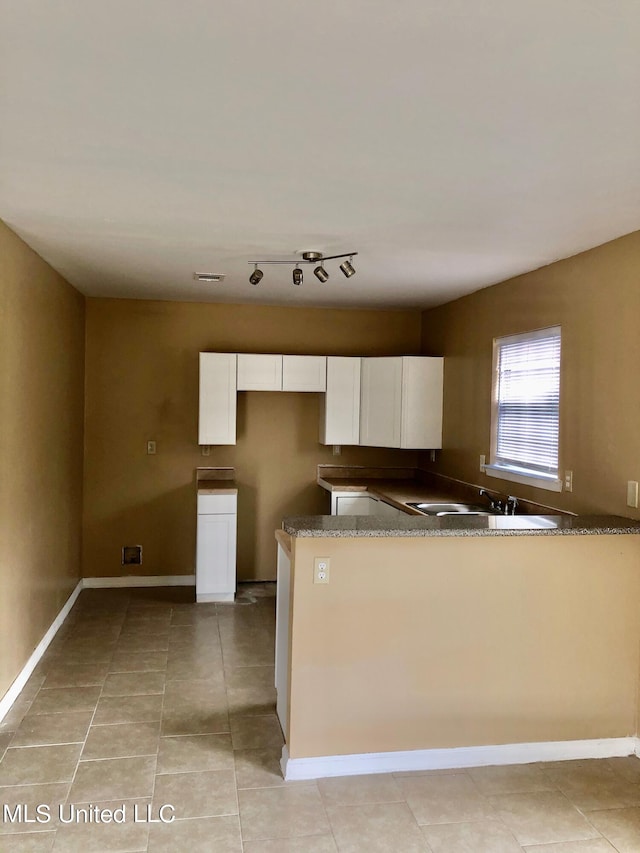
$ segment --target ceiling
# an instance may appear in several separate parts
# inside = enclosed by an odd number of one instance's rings
[[[0,0],[0,217],[85,295],[152,299],[378,307],[415,307],[439,304],[640,228],[640,5],[638,0],[351,0],[234,0],[134,0]],[[266,266],[259,286],[249,284],[250,260],[294,257],[297,250],[318,250],[330,255],[355,249],[357,274],[348,280],[329,262],[330,281],[322,285],[306,266],[304,285],[294,288],[288,266]],[[226,273],[222,284],[195,283],[193,271]]]

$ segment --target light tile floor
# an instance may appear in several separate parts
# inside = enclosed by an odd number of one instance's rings
[[[0,817],[0,851],[89,851],[245,853],[506,853],[640,853],[640,759],[630,758],[330,779],[284,784],[277,765],[283,740],[273,708],[274,590],[270,584],[247,586],[236,605],[194,605],[192,589],[85,590],[20,697],[0,726],[0,803],[10,806]],[[114,810],[125,823],[63,823],[58,812],[61,803],[63,820],[71,819],[70,805]],[[174,823],[149,822],[165,803],[174,806]],[[37,822],[36,805],[51,805],[51,822]],[[32,823],[9,821],[19,803]]]

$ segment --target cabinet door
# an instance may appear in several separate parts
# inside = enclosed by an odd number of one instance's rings
[[[232,601],[236,590],[236,514],[209,514],[207,515],[198,515],[197,528],[196,583],[196,601]]]
[[[236,443],[236,355],[227,353],[200,353],[199,400],[199,424],[198,443],[202,445],[227,445]]]
[[[282,391],[323,392],[326,388],[326,356],[298,356],[282,355]]]
[[[338,497],[336,503],[337,508],[336,515],[369,515],[376,514],[376,508],[378,503],[377,499],[367,496],[356,496],[352,497]]]
[[[401,439],[402,393],[402,357],[362,358],[360,433],[360,444],[365,446],[388,447],[400,447]]]
[[[240,353],[237,357],[237,390],[242,391],[250,390],[277,391],[282,391],[282,355],[256,354],[244,354]]]
[[[409,517],[403,511],[379,499],[376,510],[376,514],[385,518]]]
[[[442,447],[443,368],[443,357],[403,357],[402,390],[402,425],[401,448],[433,449]]]
[[[330,445],[358,445],[360,440],[360,418],[361,358],[327,356],[327,376],[326,393],[321,403],[320,428],[320,443]]]

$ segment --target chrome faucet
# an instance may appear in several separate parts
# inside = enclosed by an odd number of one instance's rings
[[[488,499],[491,509],[495,512],[501,514],[506,513],[506,507],[499,498],[495,498],[490,495],[485,489],[480,489],[479,494],[481,497],[485,497]]]
[[[505,503],[505,510],[504,508],[505,515],[515,515],[517,507],[519,503],[517,497],[509,495]]]
[[[517,497],[510,495],[504,500],[494,497],[484,489],[479,489],[479,495],[488,499],[491,509],[498,514],[511,515],[515,515],[519,503]]]

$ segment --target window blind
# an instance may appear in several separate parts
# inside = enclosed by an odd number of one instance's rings
[[[497,430],[495,438],[495,464],[557,476],[558,468],[560,369],[561,336],[559,327],[497,340]]]

